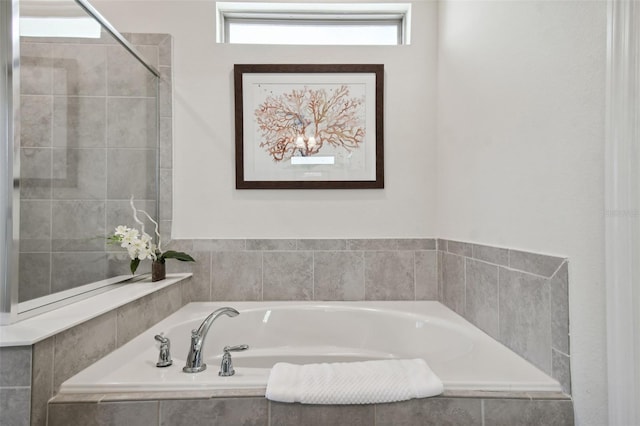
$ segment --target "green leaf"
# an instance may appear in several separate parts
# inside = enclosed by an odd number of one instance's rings
[[[164,252],[159,258],[159,260],[163,261],[165,259],[176,259],[180,261],[196,262],[195,261],[195,259],[189,255],[183,252],[179,252],[171,250]]]
[[[139,266],[140,260],[139,258],[134,258],[136,259],[132,259],[130,265],[130,269],[132,274],[135,274],[135,272],[138,266]]]

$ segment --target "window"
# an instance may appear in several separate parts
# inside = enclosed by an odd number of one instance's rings
[[[334,3],[330,4],[310,3],[241,3],[217,2],[217,41],[221,43],[242,44],[286,44],[309,45],[390,45],[409,44],[410,4],[399,3],[393,4],[348,4]]]

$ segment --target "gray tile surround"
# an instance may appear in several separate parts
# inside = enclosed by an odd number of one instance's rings
[[[69,424],[80,419],[99,425],[113,425],[184,426],[221,424],[291,426],[368,425],[385,426],[441,426],[522,425],[569,426],[574,424],[572,401],[568,398],[551,396],[535,399],[525,397],[491,396],[485,398],[476,396],[464,397],[443,396],[385,404],[355,405],[320,405],[288,404],[269,401],[262,397],[207,397],[174,399],[171,395],[163,396],[151,393],[138,396],[132,394],[119,401],[99,395],[87,400],[80,396],[68,395],[63,398],[55,397],[49,404],[50,426]],[[142,418],[148,423],[138,423]],[[159,419],[152,414],[159,413]]]
[[[240,300],[252,301],[269,300],[435,300],[438,292],[438,252],[428,247],[435,247],[435,239],[398,239],[374,240],[368,245],[364,239],[357,240],[251,239],[193,240],[173,240],[167,243],[167,248],[186,251],[193,254],[198,262],[194,264],[169,263],[169,271],[193,272],[196,283],[192,301]]]
[[[158,113],[162,116],[159,125],[155,124],[156,100],[156,84],[151,74],[109,36],[104,33],[100,39],[21,38],[21,138],[20,142],[22,217],[26,225],[38,222],[37,228],[22,226],[20,277],[28,278],[29,284],[20,285],[19,301],[24,301],[78,285],[103,279],[115,272],[105,250],[104,238],[113,228],[109,219],[127,212],[125,224],[131,221],[128,204],[123,204],[133,193],[138,203],[148,208],[153,205],[155,179],[144,179],[155,174],[157,130],[160,130],[162,183],[166,189],[171,187],[171,81],[162,82]],[[171,78],[172,39],[168,34],[128,35],[128,39],[142,42],[134,45],[147,60],[161,70],[164,79]],[[170,211],[171,193],[166,190],[162,201],[165,211]],[[47,215],[44,203],[50,203]],[[97,259],[101,250],[103,259]]]
[[[442,250],[442,273],[440,277],[441,301],[496,339],[560,382],[564,391],[571,394],[570,379],[569,315],[568,296],[568,262],[565,258],[455,241],[438,240],[438,245]]]
[[[49,399],[56,394],[58,388],[61,383],[87,366],[91,364],[177,310],[189,301],[188,293],[192,283],[192,278],[153,293],[28,347],[19,348],[19,353],[10,352],[14,348],[0,348],[0,377],[3,373],[5,367],[22,375],[10,380],[25,386],[20,388],[32,393],[27,400],[27,415],[30,407],[31,426],[45,426],[47,417],[46,406]],[[110,409],[91,407],[91,422],[85,424],[138,424],[128,417],[138,412],[131,406],[114,406]],[[76,422],[66,423],[68,413],[73,413],[74,407],[56,408],[59,423],[48,424],[84,424]],[[14,389],[17,385],[0,384],[0,389]],[[141,419],[150,420],[143,413]],[[29,360],[29,366],[22,365]],[[15,363],[21,363],[19,370]],[[26,370],[33,374],[23,374]],[[79,414],[79,420],[85,414]],[[0,398],[0,404],[5,403]],[[0,426],[4,425],[0,419]]]

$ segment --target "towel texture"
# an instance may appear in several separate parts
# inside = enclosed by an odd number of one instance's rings
[[[379,360],[373,361],[298,365],[287,363],[277,363],[271,370],[267,385],[266,397],[271,400],[281,402],[299,402],[305,404],[364,404],[392,402],[438,395],[443,392],[443,384],[423,359],[413,359],[411,360]]]

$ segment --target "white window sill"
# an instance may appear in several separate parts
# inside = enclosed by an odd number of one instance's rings
[[[191,272],[180,274],[168,274],[165,280],[151,283],[150,278],[133,283],[114,284],[113,289],[48,312],[26,319],[10,325],[0,326],[0,347],[19,346],[25,346],[32,345],[42,340],[120,307],[154,292],[178,283],[192,276]]]

